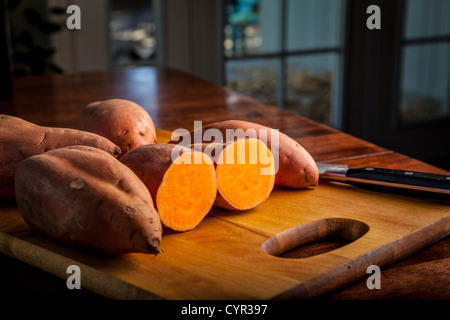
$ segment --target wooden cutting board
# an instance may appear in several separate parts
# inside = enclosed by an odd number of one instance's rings
[[[65,279],[69,276],[66,269],[71,265],[79,265],[81,272],[81,286],[106,297],[120,299],[237,299],[308,298],[330,293],[369,275],[366,268],[371,265],[377,265],[382,268],[450,234],[450,207],[448,203],[410,198],[373,192],[342,184],[321,181],[319,186],[306,190],[275,189],[267,201],[252,210],[238,212],[214,209],[195,230],[182,233],[164,230],[161,246],[165,252],[156,256],[143,254],[127,254],[114,257],[94,256],[71,250],[51,240],[28,226],[22,219],[14,202],[4,203],[0,208],[0,251],[11,256]],[[328,237],[344,239],[349,243],[337,249],[313,256],[298,258],[288,258],[281,254],[284,250],[315,242]],[[164,141],[169,133],[159,130],[160,142]]]

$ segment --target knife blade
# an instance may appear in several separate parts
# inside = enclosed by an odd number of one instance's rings
[[[342,165],[322,163],[318,162],[317,165],[319,169],[320,178],[354,185],[360,187],[372,189],[378,191],[399,193],[409,195],[424,196],[446,200],[450,200],[450,176],[438,174],[405,170],[369,167],[350,168],[346,165]]]

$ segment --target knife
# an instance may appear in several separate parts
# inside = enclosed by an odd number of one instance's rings
[[[446,200],[450,200],[450,176],[423,172],[390,169],[384,168],[365,167],[359,168],[350,168],[346,165],[341,165],[322,163],[317,162],[320,178],[354,185],[378,191],[399,193],[404,195],[415,196],[422,196]]]

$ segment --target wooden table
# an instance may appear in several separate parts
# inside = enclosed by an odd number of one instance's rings
[[[147,109],[158,128],[169,130],[180,128],[192,129],[194,121],[202,120],[204,124],[227,119],[240,119],[257,122],[280,130],[300,142],[312,155],[318,161],[347,164],[351,166],[375,166],[450,174],[446,171],[354,137],[334,129],[244,96],[175,70],[142,67],[108,72],[97,72],[44,76],[35,76],[14,79],[12,100],[0,102],[0,113],[15,115],[40,125],[76,128],[79,111],[87,104],[94,101],[111,98],[120,98],[132,100]],[[383,290],[368,290],[365,279],[323,298],[328,299],[450,299],[450,293],[450,240],[448,237],[383,270],[382,275]],[[102,299],[102,297],[86,290],[67,290],[64,280],[25,264],[5,255],[0,254],[0,288],[11,295],[28,295],[32,297],[65,298],[75,299],[80,298]],[[321,250],[320,245],[310,250]]]

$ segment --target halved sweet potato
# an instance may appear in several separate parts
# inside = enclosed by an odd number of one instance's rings
[[[187,231],[196,227],[208,213],[213,205],[217,191],[217,185],[214,165],[211,159],[201,152],[196,152],[186,148],[180,148],[180,152],[176,151],[172,152],[176,146],[172,144],[166,144],[161,143],[140,146],[130,151],[119,160],[136,173],[148,188],[151,194],[163,225],[176,231]]]
[[[67,128],[56,128],[40,126],[14,116],[6,115],[0,115],[0,198],[14,198],[14,177],[17,167],[23,160],[35,155],[41,154],[47,151],[68,146],[79,145],[83,145],[95,147],[105,151],[116,158],[121,153],[120,148],[106,138],[90,132],[83,131]]]
[[[275,185],[293,188],[305,188],[317,185],[319,180],[319,175],[318,168],[313,158],[306,149],[302,147],[299,143],[287,135],[283,133],[263,125],[247,121],[239,120],[226,120],[205,125],[201,128],[184,135],[177,136],[175,141],[170,142],[183,145],[195,143],[209,143],[210,141],[193,141],[197,136],[203,139],[204,135],[208,130],[218,130],[223,141],[211,141],[221,143],[244,138],[257,138],[265,142],[272,152],[274,158],[276,163],[276,174]],[[214,132],[209,131],[211,137],[215,137]],[[278,137],[278,140],[273,139]]]
[[[161,240],[162,230],[160,221],[147,188],[130,169],[100,149],[84,146],[74,146],[49,151],[40,155],[33,156],[23,161],[17,169],[15,181],[16,198],[19,210],[28,224],[42,231],[53,239],[82,250],[109,255],[136,252],[157,254],[161,251],[159,247]]]

